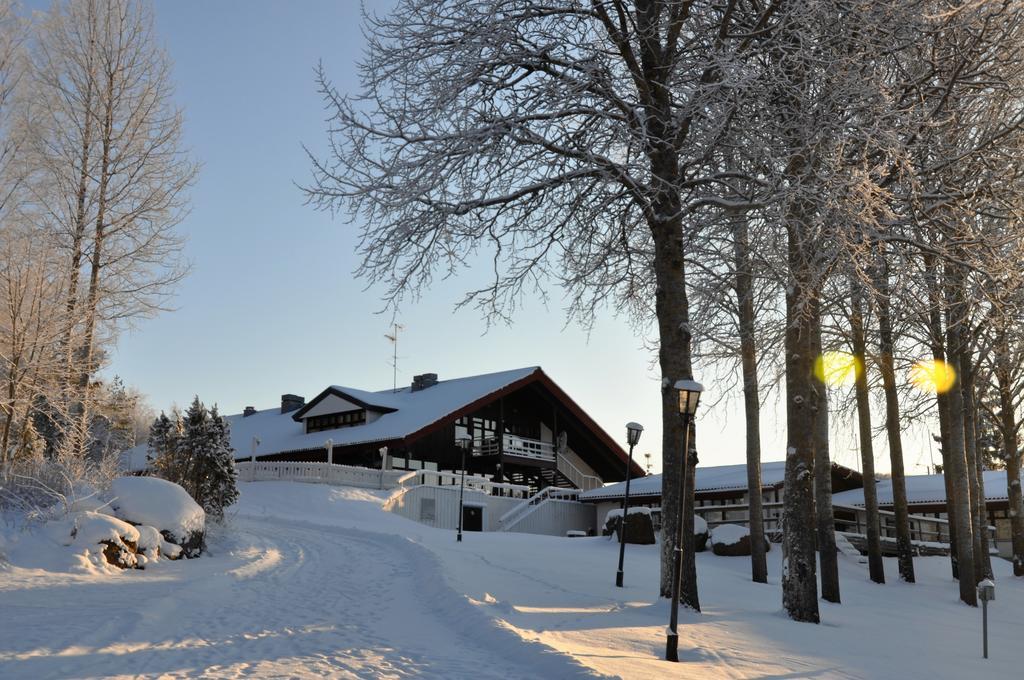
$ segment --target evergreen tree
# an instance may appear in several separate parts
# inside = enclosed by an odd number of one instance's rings
[[[210,517],[219,520],[223,518],[225,508],[233,504],[238,498],[236,483],[237,474],[234,464],[234,451],[230,442],[230,428],[226,419],[219,414],[216,405],[211,409],[208,433],[208,446],[203,448],[204,458],[199,462],[202,470],[198,500]]]
[[[180,429],[162,410],[160,415],[155,419],[151,427],[147,443],[147,461],[157,472],[161,477],[168,478],[168,471],[173,465],[173,461]]]
[[[200,495],[200,482],[203,474],[202,461],[208,457],[207,449],[210,445],[210,417],[205,405],[195,396],[192,403],[184,415],[182,425],[182,434],[175,451],[175,478],[167,478],[183,487],[199,504],[203,505]]]

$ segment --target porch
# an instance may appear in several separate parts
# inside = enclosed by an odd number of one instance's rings
[[[585,491],[602,486],[604,482],[598,477],[580,470],[566,454],[559,452],[555,444],[537,439],[509,434],[502,437],[492,437],[475,442],[471,450],[472,457],[466,467],[473,471],[498,470],[502,478],[514,483],[530,487],[538,491],[547,487],[553,487]]]

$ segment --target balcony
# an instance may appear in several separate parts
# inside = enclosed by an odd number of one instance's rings
[[[553,444],[538,440],[505,434],[500,447],[498,438],[487,439],[474,443],[472,455],[481,457],[486,456],[495,456],[501,453],[506,457],[522,458],[543,463],[556,463],[556,450]]]

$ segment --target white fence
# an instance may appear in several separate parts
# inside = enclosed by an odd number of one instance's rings
[[[392,489],[399,485],[399,479],[408,474],[405,470],[383,470],[352,466],[323,463],[279,462],[236,462],[239,481],[292,481],[349,486],[378,489]]]

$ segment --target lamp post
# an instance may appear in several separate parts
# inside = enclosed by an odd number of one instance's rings
[[[467,436],[457,438],[456,442],[461,451],[461,466],[458,523],[457,538],[457,542],[462,542],[463,508],[464,486],[466,451],[472,446],[472,439]]]
[[[674,386],[679,393],[679,411],[683,425],[682,452],[680,456],[679,499],[677,511],[676,534],[671,591],[671,611],[666,643],[666,660],[678,663],[678,610],[682,564],[683,506],[685,501],[683,492],[684,486],[683,482],[687,466],[686,462],[689,455],[689,433],[691,421],[696,411],[703,387],[700,383],[692,380],[678,380]]]
[[[625,537],[628,511],[633,451],[641,436],[643,429],[642,425],[635,422],[631,422],[626,424],[627,434],[627,442],[629,446],[629,457],[626,465],[625,486],[625,491],[622,504],[622,516],[619,534],[619,546],[618,569],[616,575],[616,587],[623,587],[624,554],[625,546]]]

